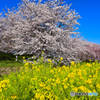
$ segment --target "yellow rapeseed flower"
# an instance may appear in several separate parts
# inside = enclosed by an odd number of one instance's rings
[[[41,86],[39,87],[44,87],[44,84],[42,83],[38,84]]]
[[[40,100],[45,100],[45,98],[43,94],[41,97],[40,95]]]
[[[31,81],[35,80],[35,78],[31,78]]]
[[[74,67],[77,67],[75,64]]]
[[[94,61],[97,62],[97,60]]]
[[[91,79],[88,79],[86,82],[89,84],[93,83],[92,82]]]
[[[92,85],[88,85],[92,88],[94,86]]]
[[[64,89],[68,88],[68,86],[64,85]]]
[[[91,61],[91,59],[88,60]]]
[[[71,61],[71,65],[74,65],[75,64],[74,61]]]
[[[8,87],[11,87],[11,85],[8,85]]]
[[[62,81],[62,85],[65,85],[64,81],[63,83]]]
[[[80,75],[80,79],[83,79],[82,75],[81,77]]]
[[[55,81],[54,77],[52,80],[53,81]]]
[[[23,67],[21,66],[20,65],[21,69],[21,71]]]
[[[32,62],[29,63],[32,64]]]
[[[68,79],[66,76],[65,80],[67,81]]]
[[[93,78],[96,78],[98,76],[95,74],[94,73]]]
[[[91,63],[94,65],[95,65],[95,63]]]
[[[86,66],[91,67],[93,66],[89,63],[87,63]]]
[[[89,77],[92,77],[92,75],[89,75]]]
[[[42,90],[38,89],[37,88],[37,92],[40,92]]]
[[[41,69],[37,68],[37,71],[40,72],[40,70]]]
[[[46,79],[46,77],[43,78]]]
[[[23,71],[22,74],[25,74]]]
[[[95,70],[92,70],[92,74],[94,71]]]
[[[50,86],[49,85],[47,86],[46,87],[47,90],[51,90]]]
[[[97,69],[96,74],[98,74],[98,70]]]
[[[69,100],[65,98],[64,100]]]
[[[35,57],[35,55],[32,56]]]
[[[12,99],[16,99],[18,97],[16,96],[11,96]]]
[[[33,98],[30,100],[35,100],[35,98]]]
[[[41,57],[42,62],[44,58],[45,57]]]
[[[70,81],[71,85],[74,81],[72,78]]]
[[[60,84],[61,82],[60,83],[60,78],[57,78],[56,83]]]
[[[69,85],[69,83],[66,84]]]
[[[44,51],[41,52],[44,53]]]
[[[47,60],[51,63],[52,62],[51,59],[49,59]]]
[[[28,69],[28,67],[25,67],[25,69]]]
[[[57,76],[58,75],[54,75],[55,79]]]
[[[59,67],[58,72],[61,72],[61,69]]]
[[[58,84],[54,83],[53,86],[54,87]]]
[[[60,91],[62,91],[62,88],[60,88]]]
[[[53,95],[52,92],[53,92],[52,89],[50,93],[49,91],[49,96],[51,99]]]
[[[95,86],[98,88],[100,88],[100,84],[99,83]]]
[[[62,82],[66,82],[68,79],[68,78],[66,78],[62,80],[64,81]]]
[[[30,88],[34,88],[34,87],[30,85]]]
[[[61,56],[60,58],[61,62],[63,59]]]
[[[51,73],[54,74],[54,70],[50,70]]]
[[[0,86],[4,88],[5,86],[5,84],[3,84]]]
[[[69,73],[68,76],[70,78],[75,78],[75,73]]]
[[[36,93],[35,96],[36,99],[39,99],[40,98],[40,94],[38,93]]]
[[[50,71],[51,73],[55,71],[51,69]]]
[[[10,79],[6,80],[3,80],[3,83],[8,83],[6,82]]]
[[[96,92],[95,88],[93,91],[94,92]]]
[[[7,80],[3,80],[3,83],[7,83],[8,84],[10,82],[9,79],[5,79]]]
[[[64,65],[63,64],[62,68],[66,69],[66,66]]]
[[[61,72],[62,76],[64,73],[62,70]]]
[[[7,88],[3,88],[6,90],[7,90]]]
[[[87,89],[87,92],[90,92],[88,93],[93,92],[91,90]]]
[[[43,78],[43,76],[40,77]]]
[[[2,88],[0,88],[0,92],[2,92]]]
[[[27,62],[26,64],[25,62],[25,66],[29,65],[29,62]]]
[[[21,78],[24,79],[24,77]]]
[[[78,88],[76,87],[74,87],[74,91],[77,92],[78,90]]]
[[[56,96],[55,95],[55,100],[58,100],[60,98]]]
[[[100,70],[100,67],[97,68]]]
[[[51,83],[52,86],[54,83]]]
[[[33,62],[36,63],[36,61]]]
[[[18,76],[20,77],[20,73]]]
[[[49,92],[45,91],[44,94],[45,95]]]
[[[25,57],[22,58],[25,59]]]
[[[81,76],[81,72],[78,72],[78,76]]]
[[[86,89],[84,86],[81,86],[77,88],[80,89],[84,92]]]
[[[75,86],[73,85],[69,86],[72,88]]]

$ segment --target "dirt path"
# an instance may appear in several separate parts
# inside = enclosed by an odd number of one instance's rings
[[[15,72],[16,73],[18,69],[18,73],[20,71],[21,67],[17,67],[7,68],[1,67],[0,70],[0,77],[4,75],[4,74],[9,75],[11,71],[12,72]]]

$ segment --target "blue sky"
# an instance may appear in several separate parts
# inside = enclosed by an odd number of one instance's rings
[[[78,19],[78,21],[80,24],[81,25],[77,27],[79,27],[78,32],[80,32],[80,35],[84,38],[82,39],[86,39],[87,41],[95,43],[100,44],[100,32],[99,27],[100,29],[100,23],[99,25],[100,21],[100,0],[66,0],[68,1],[63,0],[69,5],[71,2],[72,4],[73,5],[69,8],[73,10],[75,9],[76,13],[77,13],[83,18]],[[6,12],[6,6],[7,8],[11,8],[13,7],[17,8],[18,6],[17,4],[21,3],[20,2],[20,0],[0,0],[0,14],[3,10],[3,8]]]

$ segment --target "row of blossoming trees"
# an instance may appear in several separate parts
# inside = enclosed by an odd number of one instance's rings
[[[82,60],[83,61],[89,61],[90,58],[92,62],[93,61],[98,60],[100,63],[100,45],[93,43],[89,43],[91,44],[93,45],[90,45],[88,44],[84,46],[87,48],[86,53],[87,54],[85,54],[81,52],[78,53],[78,58]]]
[[[96,47],[96,44],[90,43],[84,40],[85,41],[80,40],[82,39],[77,36],[79,36],[79,32],[75,32],[78,28],[77,29],[76,25],[80,25],[77,21],[77,19],[82,18],[78,15],[77,14],[79,13],[75,13],[75,10],[69,10],[69,9],[71,5],[68,6],[68,5],[63,2],[63,0],[49,0],[43,4],[41,2],[43,1],[39,0],[37,4],[35,0],[22,0],[22,1],[19,5],[17,10],[14,9],[14,7],[11,11],[9,8],[7,13],[5,12],[1,13],[0,22],[0,31],[2,34],[1,33],[0,47],[0,51],[4,52],[6,51],[10,53],[11,52],[15,52],[14,55],[32,54],[38,57],[40,56],[42,51],[44,51],[44,60],[47,60],[48,57],[54,58],[58,60],[61,57],[63,57],[64,61],[63,62],[65,65],[69,63],[69,62],[73,60],[73,61],[78,62],[76,61],[81,61],[85,59],[86,58],[80,55],[86,55],[89,53],[94,56],[96,54],[92,54],[95,50],[93,49],[94,47],[98,48],[98,46]],[[70,38],[73,34],[74,38]],[[64,5],[62,7],[62,4],[66,4]],[[99,50],[100,52],[100,49],[97,50],[98,51]],[[93,52],[91,52],[92,49]]]

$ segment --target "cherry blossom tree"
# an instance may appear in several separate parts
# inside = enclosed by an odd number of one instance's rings
[[[22,0],[22,1],[19,5],[17,10],[14,9],[10,10],[9,8],[7,13],[4,13],[4,17],[1,13],[0,22],[0,32],[2,33],[0,43],[0,51],[5,52],[5,51],[10,52],[15,52],[14,55],[32,54],[38,57],[40,56],[42,51],[44,51],[44,60],[48,60],[46,59],[50,57],[53,58],[58,59],[62,56],[64,60],[63,61],[65,65],[71,61],[78,61],[81,59],[78,59],[77,54],[80,51],[84,53],[86,48],[83,46],[88,43],[86,41],[82,41],[81,38],[77,37],[79,36],[79,32],[74,32],[79,28],[75,26],[77,25],[81,25],[77,22],[77,19],[81,18],[80,15],[76,15],[79,13],[75,13],[75,10],[69,10],[71,4],[68,6],[67,4],[62,6],[61,5],[65,3],[61,0],[49,0],[43,4],[41,2],[43,1],[39,0],[39,2],[38,3],[34,2],[37,0]],[[71,38],[71,35],[75,36],[73,37],[75,38]],[[64,25],[64,27],[61,26]]]
[[[81,52],[78,53],[78,58],[83,60],[84,61],[89,61],[91,58],[91,61],[95,61],[96,60],[100,62],[100,45],[99,45],[95,43],[88,42],[85,46],[87,49],[86,50],[86,54],[85,54]]]

